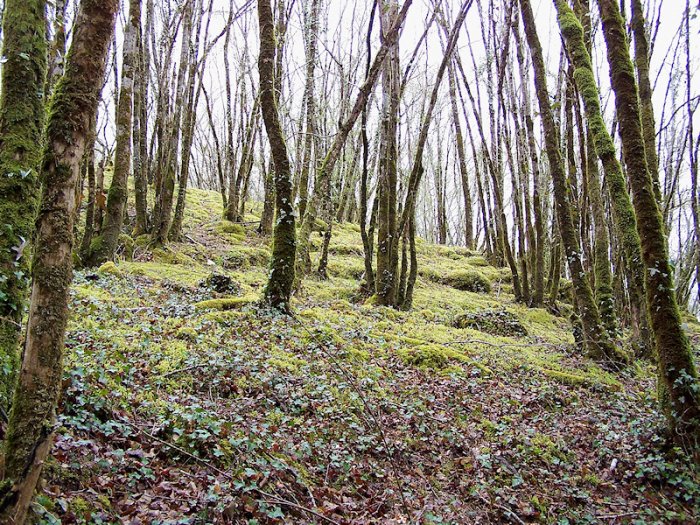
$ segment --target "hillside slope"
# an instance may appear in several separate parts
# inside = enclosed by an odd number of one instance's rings
[[[363,266],[359,229],[353,224],[338,225],[332,242],[329,281],[309,278],[293,303],[294,319],[258,309],[254,302],[266,280],[269,249],[253,228],[219,222],[221,207],[217,193],[189,190],[186,224],[187,242],[152,252],[137,238],[132,258],[91,271],[77,272],[72,293],[73,317],[67,339],[66,374],[57,441],[38,509],[45,522],[82,523],[546,523],[695,522],[700,515],[700,481],[672,451],[662,451],[662,418],[655,409],[653,369],[645,364],[616,376],[577,354],[568,319],[515,304],[507,283],[508,273],[488,265],[481,256],[456,248],[419,243],[420,273],[412,312],[400,312],[354,301]],[[478,292],[459,291],[455,286],[483,290]]]

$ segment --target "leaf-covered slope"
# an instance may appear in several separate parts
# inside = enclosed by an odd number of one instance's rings
[[[404,312],[364,304],[355,297],[363,268],[360,236],[354,224],[339,225],[332,243],[329,281],[309,279],[293,302],[294,318],[258,310],[254,302],[266,280],[269,250],[252,225],[221,224],[219,194],[190,189],[185,230],[188,242],[153,252],[137,238],[132,260],[75,275],[61,420],[54,458],[48,466],[48,481],[40,500],[46,520],[52,514],[65,523],[451,523],[522,522],[570,523],[667,520],[692,521],[698,516],[699,481],[671,451],[662,455],[652,369],[642,366],[619,377],[578,356],[567,319],[514,304],[505,272],[487,265],[482,257],[459,248],[418,244],[421,270],[412,311]],[[462,291],[464,282],[488,283],[489,293]]]

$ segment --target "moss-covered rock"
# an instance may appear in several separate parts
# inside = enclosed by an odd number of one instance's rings
[[[109,261],[101,265],[98,269],[98,273],[105,275],[111,275],[117,277],[123,277],[123,272],[118,268],[114,262]]]
[[[155,248],[152,252],[153,261],[161,263],[177,265],[189,265],[193,263],[193,260],[189,257],[177,251],[167,248]]]
[[[463,329],[468,328],[484,332],[492,335],[514,337],[520,337],[528,335],[527,331],[516,315],[504,309],[488,309],[459,315],[452,321],[452,326]]]
[[[236,295],[241,293],[241,285],[225,274],[213,273],[205,279],[199,282],[199,288],[208,290],[217,293],[221,294]]]
[[[268,266],[270,261],[271,255],[270,250],[266,247],[237,246],[222,257],[222,264],[224,268],[231,269],[244,269],[253,266]]]
[[[487,277],[479,271],[473,270],[464,270],[449,274],[441,279],[443,283],[462,291],[466,291],[482,293],[489,293],[491,290],[491,283]]]
[[[244,226],[227,220],[222,220],[216,225],[216,230],[221,233],[232,234],[245,237],[246,235],[246,231]]]

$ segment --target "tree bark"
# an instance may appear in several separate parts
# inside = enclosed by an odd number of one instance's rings
[[[642,254],[645,267],[646,288],[650,319],[656,341],[660,378],[667,393],[664,407],[671,431],[677,443],[695,451],[695,462],[700,461],[700,402],[698,377],[694,364],[691,346],[683,328],[674,290],[673,273],[669,260],[663,222],[653,188],[653,181],[647,165],[637,89],[625,31],[625,25],[615,0],[598,0],[606,43],[611,83],[614,93],[624,157],[627,164],[627,171],[637,218],[637,227],[642,243]]]
[[[129,17],[124,36],[123,53],[123,64],[120,91],[116,119],[116,143],[114,169],[112,180],[108,194],[105,222],[100,235],[91,241],[89,257],[82,263],[86,266],[97,266],[114,258],[123,223],[128,196],[128,178],[131,171],[132,142],[133,93],[135,74],[135,63],[138,47],[137,43],[141,16],[141,0],[129,0]]]
[[[8,408],[19,363],[18,345],[28,286],[30,250],[26,249],[34,231],[34,221],[40,186],[37,171],[41,156],[42,132],[44,117],[44,80],[47,64],[45,0],[7,0],[3,25],[3,44],[2,55],[5,59],[2,70],[2,84],[0,104],[0,203],[0,304],[0,408]]]
[[[602,360],[614,366],[620,366],[627,361],[626,355],[611,342],[602,324],[598,308],[594,300],[590,285],[585,276],[581,259],[581,249],[574,226],[569,195],[569,189],[559,146],[559,135],[551,109],[546,80],[546,71],[540,42],[537,35],[533,12],[529,0],[520,0],[521,11],[525,33],[533,64],[536,93],[539,105],[546,145],[546,150],[552,176],[558,223],[565,254],[570,271],[575,297],[578,304],[587,352],[595,359]]]
[[[292,289],[294,285],[296,244],[295,217],[292,199],[292,184],[290,164],[282,129],[280,124],[274,87],[275,41],[274,20],[269,0],[258,0],[258,11],[260,31],[260,52],[258,62],[260,81],[260,103],[275,168],[275,189],[276,221],[273,237],[273,249],[270,276],[265,289],[265,299],[271,306],[288,312]]]
[[[609,194],[614,222],[623,248],[631,282],[629,289],[634,338],[643,348],[652,344],[644,300],[645,289],[644,276],[645,272],[641,254],[641,242],[637,230],[637,222],[620,163],[617,158],[616,148],[603,119],[597,87],[590,57],[584,38],[584,29],[576,16],[564,0],[556,0],[556,5],[559,15],[559,23],[574,69],[574,78],[583,100],[589,131],[602,165]],[[598,302],[608,305],[613,300],[612,295],[611,281],[601,274],[604,281],[599,284],[604,288],[610,286],[609,290],[599,290]],[[592,204],[600,209],[594,211],[597,221],[604,222],[602,203],[597,201],[596,188],[592,188],[591,193]],[[608,264],[601,259],[609,257],[599,251],[596,255],[596,280],[602,268],[597,265]],[[602,244],[607,236],[606,232],[601,232],[596,224],[596,233],[597,241]],[[592,184],[599,187],[596,173],[591,173],[597,180],[591,180]],[[600,228],[607,228],[607,224],[601,224]]]
[[[0,522],[23,524],[40,474],[52,442],[56,407],[61,385],[65,329],[68,319],[68,297],[72,274],[73,227],[78,203],[77,194],[80,166],[92,121],[95,117],[99,92],[104,74],[107,50],[113,33],[115,16],[119,5],[118,0],[82,0],[76,21],[72,44],[67,57],[65,74],[56,86],[46,132],[47,144],[41,168],[43,184],[40,209],[36,224],[36,247],[32,263],[32,291],[23,361],[9,422],[6,443],[6,461],[0,493]]]

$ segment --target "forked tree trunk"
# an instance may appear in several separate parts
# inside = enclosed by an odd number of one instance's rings
[[[580,314],[586,348],[589,354],[594,358],[605,361],[614,366],[619,366],[627,361],[627,356],[611,342],[602,324],[598,308],[594,300],[590,285],[584,273],[581,257],[581,249],[574,226],[569,195],[569,189],[559,146],[559,133],[554,120],[547,89],[546,72],[540,41],[537,35],[534,17],[529,0],[520,0],[521,11],[525,33],[532,59],[535,81],[535,88],[540,110],[548,157],[553,181],[555,201],[559,228],[566,258],[570,271],[575,296]]]
[[[606,43],[611,83],[614,93],[623,151],[637,218],[637,226],[642,243],[642,255],[644,260],[647,296],[650,319],[656,342],[659,365],[660,379],[668,394],[664,408],[673,436],[678,443],[695,451],[695,462],[700,461],[700,401],[698,377],[694,364],[691,345],[683,329],[674,289],[673,272],[669,260],[663,222],[653,188],[653,181],[647,165],[637,89],[626,36],[625,25],[615,0],[598,0]]]
[[[104,75],[107,50],[112,36],[119,0],[82,0],[75,24],[72,45],[67,57],[65,74],[55,88],[46,134],[47,144],[41,168],[43,184],[40,209],[36,224],[36,246],[32,264],[32,291],[23,361],[9,422],[5,445],[6,459],[0,491],[0,523],[23,524],[44,462],[52,445],[56,407],[61,385],[65,333],[68,317],[68,297],[72,274],[73,227],[78,203],[77,192],[80,173],[80,164],[97,107],[99,92]]]
[[[46,0],[6,0],[3,37],[2,97],[0,101],[0,200],[0,291],[0,408],[8,408],[19,363],[18,345],[28,286],[30,250],[26,248],[32,237],[39,186],[37,171],[40,162],[44,113],[44,79],[46,71]]]

